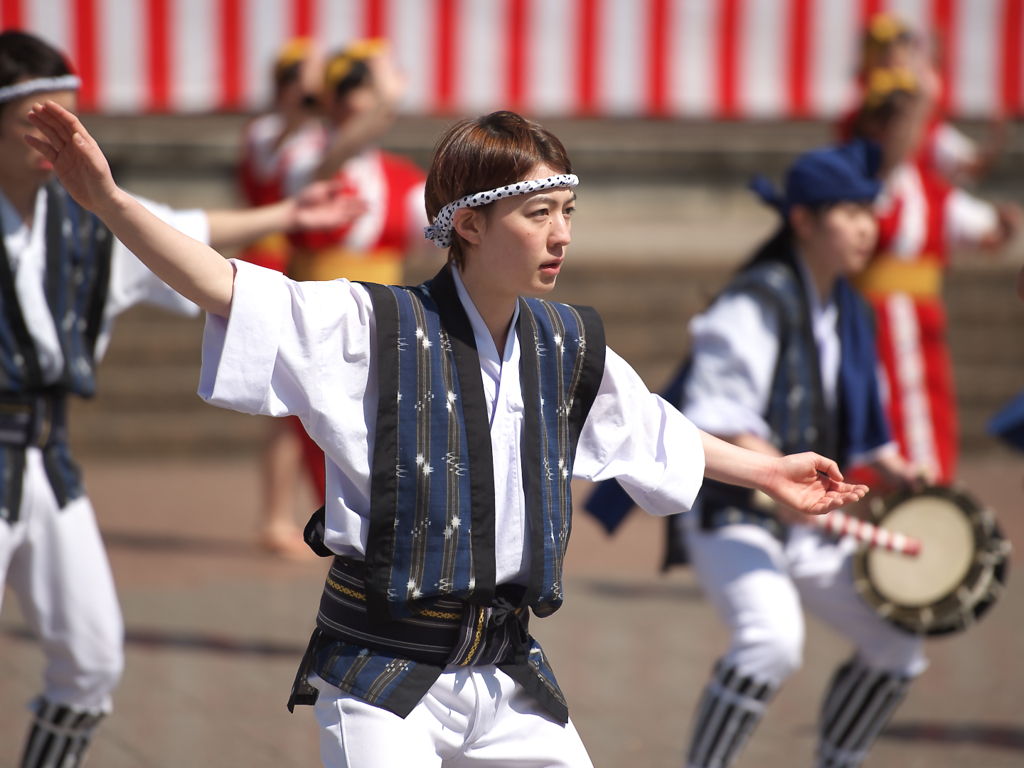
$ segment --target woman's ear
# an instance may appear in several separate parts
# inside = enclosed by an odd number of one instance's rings
[[[812,213],[806,206],[800,205],[793,205],[788,214],[788,221],[797,240],[808,240],[813,233],[814,218]]]
[[[453,225],[454,230],[469,244],[475,246],[480,245],[485,228],[485,218],[478,209],[470,208],[464,208],[459,210],[454,214]]]

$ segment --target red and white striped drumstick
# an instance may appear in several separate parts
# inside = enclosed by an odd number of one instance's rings
[[[849,535],[873,548],[879,548],[914,557],[919,554],[922,546],[920,540],[898,532],[887,530],[838,511],[834,511],[827,514],[814,517],[813,521],[816,526],[824,531],[838,535]]]

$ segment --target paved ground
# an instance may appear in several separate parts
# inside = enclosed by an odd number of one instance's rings
[[[323,562],[287,563],[260,556],[252,547],[253,509],[258,497],[258,466],[251,460],[86,462],[86,475],[110,552],[128,626],[127,671],[116,698],[116,711],[98,735],[89,764],[104,768],[210,768],[318,765],[315,724],[308,708],[290,716],[283,703],[310,629],[325,568]],[[567,565],[567,603],[557,615],[535,625],[569,697],[573,716],[598,768],[679,767],[691,713],[708,670],[727,639],[687,570],[659,576],[661,522],[636,513],[616,539],[607,539],[586,516],[578,515]],[[1024,765],[1024,592],[1012,587],[983,623],[970,633],[931,643],[932,668],[916,686],[870,760],[875,768],[982,766],[995,768]],[[811,764],[816,706],[827,675],[848,652],[843,642],[812,622],[804,668],[783,690],[740,764],[765,768]],[[22,706],[37,692],[42,659],[11,598],[0,618],[0,766],[12,766],[29,716]],[[963,474],[970,487],[999,510],[1006,533],[1024,542],[1024,516],[1020,508],[1024,461],[1004,457],[969,461]]]

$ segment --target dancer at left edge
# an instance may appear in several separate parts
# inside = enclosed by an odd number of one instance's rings
[[[52,165],[24,140],[25,134],[39,134],[27,117],[35,100],[50,99],[73,108],[80,82],[61,53],[36,36],[15,31],[0,32],[0,396],[0,572],[19,600],[25,619],[40,641],[46,660],[43,694],[31,705],[35,716],[23,751],[22,768],[74,768],[81,763],[99,722],[112,710],[112,694],[123,672],[123,623],[113,580],[93,510],[68,442],[67,403],[69,396],[91,397],[96,391],[95,369],[103,356],[117,315],[142,301],[186,315],[199,310],[155,276],[95,217],[80,207],[53,176]],[[260,208],[232,211],[175,210],[149,201],[145,206],[176,229],[218,247],[230,247],[302,224],[339,223],[340,199],[331,202],[327,184],[300,205],[293,198]],[[322,214],[314,210],[321,192]]]

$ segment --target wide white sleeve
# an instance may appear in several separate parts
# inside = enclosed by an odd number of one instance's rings
[[[999,227],[999,217],[996,208],[990,203],[975,197],[960,189],[956,188],[951,191],[946,198],[945,207],[945,235],[949,244],[953,247],[974,245],[986,237],[995,234]]]
[[[274,271],[236,260],[231,261],[236,271],[230,317],[207,314],[199,395],[214,405],[248,413],[276,416],[295,415],[301,417],[311,435],[323,428],[326,435],[331,431],[321,419],[342,424],[353,419],[363,420],[363,401],[367,393],[374,334],[372,305],[365,289],[346,280],[319,282],[295,282]]]
[[[723,437],[750,434],[769,440],[772,433],[763,415],[766,411],[779,351],[777,315],[747,293],[721,296],[706,312],[693,318],[690,324],[692,343],[691,368],[684,394],[684,414],[702,430]]]
[[[699,432],[676,408],[648,390],[641,379],[623,359],[608,348],[601,386],[580,436],[574,466],[574,477],[595,481],[615,477],[640,506],[653,515],[668,515],[689,509],[703,481],[704,455]]]
[[[931,147],[932,161],[939,172],[949,179],[956,179],[966,167],[977,162],[980,155],[977,143],[952,125],[944,121],[934,131],[931,136]]]

